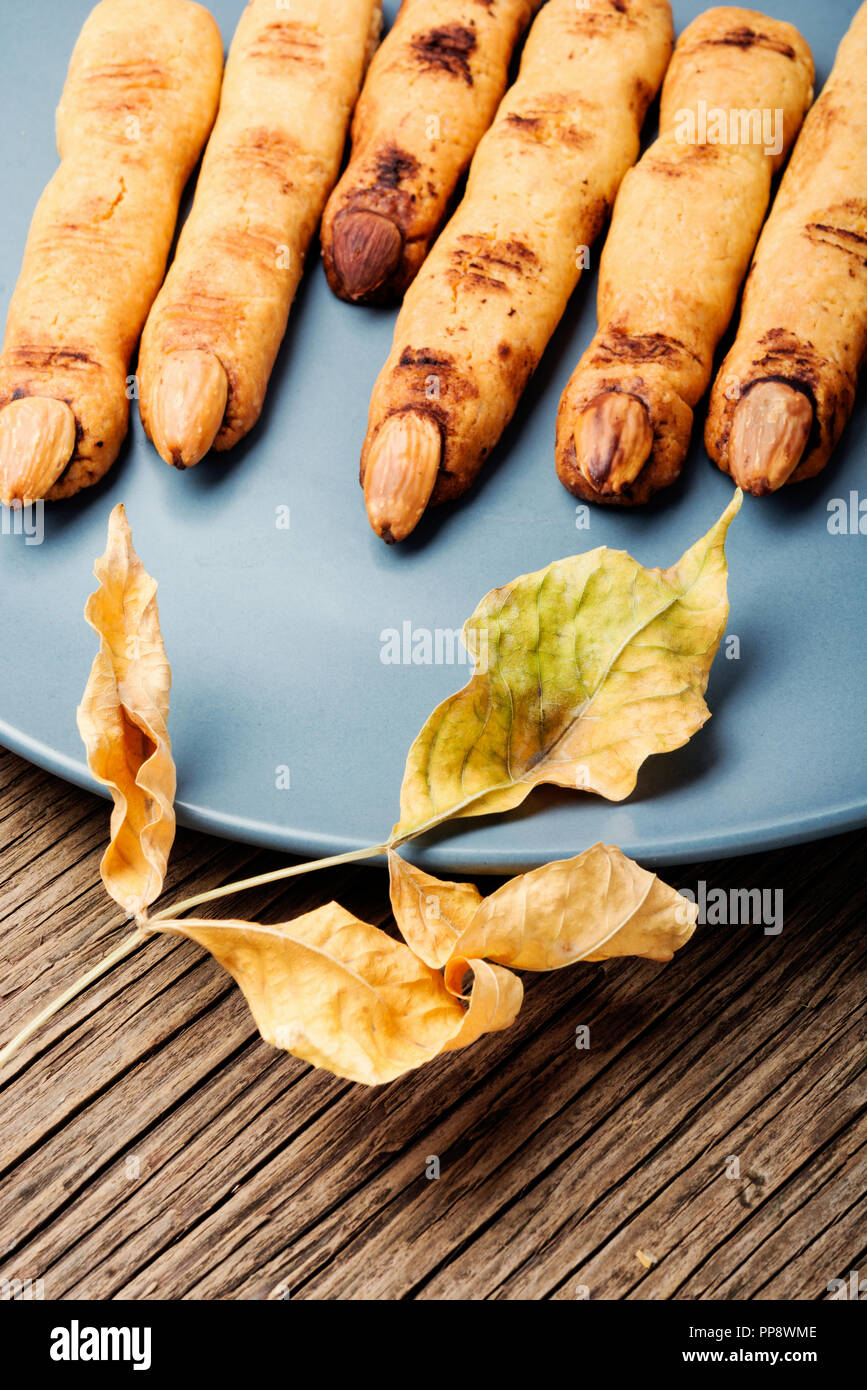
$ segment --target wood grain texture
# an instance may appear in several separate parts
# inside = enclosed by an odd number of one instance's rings
[[[704,926],[669,967],[631,960],[524,977],[528,997],[515,1026],[386,1087],[368,1090],[323,1074],[261,1043],[240,993],[219,967],[188,941],[152,940],[45,1027],[0,1078],[0,1279],[43,1279],[46,1299],[575,1299],[588,1289],[591,1299],[824,1299],[829,1280],[863,1264],[867,1135],[864,1107],[865,979],[863,833],[786,851],[669,871],[677,886],[784,889],[785,925],[778,937],[757,926]],[[0,1039],[5,1037],[111,948],[121,927],[97,874],[107,828],[107,805],[0,751]],[[335,897],[365,919],[389,926],[385,872],[356,866],[261,889],[231,902],[232,910],[275,922]],[[277,864],[274,855],[181,831],[170,868],[166,900]],[[590,1048],[574,1046],[579,1024],[590,1028]],[[425,1178],[426,1163],[438,1156],[440,1179]]]

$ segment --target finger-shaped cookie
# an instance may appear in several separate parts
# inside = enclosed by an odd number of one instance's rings
[[[465,196],[409,290],[397,320],[392,351],[374,387],[362,460],[362,479],[371,527],[386,541],[402,540],[414,527],[429,501],[445,501],[465,492],[500,437],[563,312],[580,275],[585,251],[606,222],[622,176],[637,156],[643,115],[661,80],[672,48],[672,24],[668,0],[591,0],[579,7],[571,0],[548,0],[530,30],[519,75],[474,155]]]
[[[395,23],[372,62],[352,122],[351,161],[326,205],[320,234],[325,269],[331,289],[346,300],[381,303],[401,296],[419,269],[442,222],[454,190],[505,91],[510,59],[517,43],[542,0],[404,0]]]
[[[663,84],[659,137],[621,184],[600,265],[597,332],[565,388],[558,411],[556,461],[560,480],[581,499],[625,506],[641,503],[679,477],[689,446],[695,406],[711,381],[714,351],[730,320],[769,201],[772,177],[795,139],[812,96],[813,64],[808,46],[791,25],[742,8],[722,7],[708,10],[687,27],[679,40]]]
[[[713,387],[704,436],[710,456],[745,489],[759,496],[813,476],[825,466],[851,413],[856,393],[858,370],[867,350],[867,5],[862,5],[842,42],[828,83],[808,116],[756,250],[745,293],[738,333]]]
[[[66,497],[97,481],[115,460],[128,426],[127,372],[145,320],[164,273],[182,192],[215,118],[222,73],[222,40],[214,20],[204,8],[187,0],[101,0],[87,19],[75,47],[57,116],[59,168],[40,199],[31,224],[20,276],[11,300],[0,364],[0,500]]]
[[[162,457],[179,468],[196,464],[210,448],[228,449],[250,431],[260,417],[271,372],[303,269],[306,252],[339,169],[349,119],[381,20],[380,0],[293,0],[290,8],[269,0],[250,0],[237,28],[227,63],[218,118],[206,151],[191,211],[181,234],[175,258],[147,321],[139,359],[140,408],[143,425]]]

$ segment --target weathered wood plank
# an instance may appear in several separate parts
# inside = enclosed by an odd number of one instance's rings
[[[336,1242],[329,1254],[344,1280],[347,1271],[337,1253],[353,1229],[369,1234],[376,1229],[376,1205],[387,1206],[393,1195],[395,1178],[416,1195],[415,1225],[407,1240],[397,1242],[397,1249],[409,1249],[414,1240],[426,1240],[434,1258],[438,1241],[437,1198],[453,1206],[458,1242],[475,1219],[480,1186],[488,1169],[496,1170],[505,1154],[531,1139],[540,1122],[539,1097],[553,1113],[562,1109],[566,1097],[582,1086],[582,1077],[573,1060],[574,1012],[558,1018],[551,1004],[540,1036],[516,1052],[513,1047],[503,1064],[504,1096],[493,1091],[494,1079],[481,1099],[475,1097],[431,1134],[431,1148],[402,1155],[398,1174],[393,1166],[372,1184],[367,1172],[357,1194],[311,1231],[308,1239],[294,1239],[290,1258],[283,1258],[283,1281],[299,1287],[307,1273],[306,1259],[322,1263],[323,1234]],[[249,1261],[251,1273],[259,1269],[263,1252],[254,1236],[250,1253],[233,1242],[230,1271],[215,1270],[210,1282],[197,1291],[199,1295],[216,1293],[227,1272],[236,1282]],[[440,1154],[447,1177],[432,1185],[420,1180],[428,1152]],[[595,1028],[597,1010],[602,1020],[613,1011],[610,997],[593,1009],[593,998],[578,1018]],[[554,978],[562,980],[568,1002],[576,972],[565,972],[559,977],[547,977],[538,982],[544,1003]],[[288,1174],[270,1169],[262,1175],[262,1183],[284,1193]],[[434,1077],[428,1069],[412,1081],[415,1102],[432,1104],[425,1090],[426,1076]],[[617,977],[625,980],[625,971],[648,972],[657,982],[669,973],[643,964],[618,968]],[[626,1010],[621,1008],[613,1042],[614,1047],[627,1046]],[[463,1184],[461,1149],[483,1169]],[[688,998],[695,982],[672,975],[669,980],[682,990],[678,1003]],[[636,1031],[645,1025],[640,1008],[632,1008]],[[492,1133],[493,1118],[504,1115],[502,1134]],[[373,1296],[392,1296],[395,1290],[390,1287],[372,1289]],[[459,1208],[463,1196],[473,1204],[473,1215]],[[395,1276],[390,1268],[378,1276],[390,1282]],[[386,1094],[396,1101],[400,1088],[392,1086]],[[210,1247],[215,1232],[205,1231],[205,1244]],[[330,1166],[320,1181],[326,1188],[331,1171]],[[715,1002],[710,993],[707,1006],[712,1010]],[[434,1101],[434,1115],[442,1108]],[[173,1257],[182,1258],[181,1247]],[[644,1074],[639,1065],[636,1079]]]
[[[865,955],[860,932],[866,897],[858,864],[867,836],[682,871],[679,881],[786,888],[786,927],[778,939],[754,929],[704,929],[670,967],[627,961],[527,978],[527,1002],[514,1028],[386,1087],[368,1091],[319,1073],[261,1043],[239,991],[213,961],[175,937],[150,942],[34,1038],[0,1086],[4,1115],[0,1153],[0,1277],[44,1278],[47,1297],[242,1298],[571,1298],[584,1282],[595,1298],[817,1298],[863,1247]],[[0,955],[3,961],[2,1038],[105,953],[123,928],[98,879],[108,806],[0,752]],[[335,896],[366,919],[388,925],[386,877],[378,870],[359,868],[296,880],[211,906],[211,917],[237,910],[274,922]],[[182,831],[175,850],[166,900],[277,864],[275,857]],[[578,1023],[591,1027],[590,1051],[573,1046]],[[741,1158],[741,1179],[725,1177],[725,1159]],[[440,1158],[441,1178],[424,1177],[429,1155]],[[640,1248],[659,1260],[648,1271],[635,1256]]]
[[[651,1031],[629,1041],[626,1055],[614,1062],[631,1001],[617,998],[617,983],[626,976],[611,966],[611,991],[598,996],[599,1016],[581,1014],[591,1027],[592,1051],[579,1058],[588,1080],[585,1088],[575,1083],[579,1068],[569,1061],[570,1035],[547,1041],[548,1064],[527,1062],[527,1092],[523,1105],[485,1118],[483,1131],[472,1132],[473,1143],[455,1159],[446,1151],[442,1163],[449,1176],[435,1185],[436,1192],[393,1210],[387,1223],[364,1222],[360,1238],[309,1285],[309,1293],[324,1297],[358,1293],[362,1283],[372,1297],[404,1296],[419,1288],[419,1247],[468,1248],[449,1262],[430,1288],[430,1296],[469,1297],[495,1290],[511,1266],[534,1252],[571,1211],[583,1212],[601,1187],[597,1164],[639,1166],[664,1135],[682,1122],[685,1107],[700,1104],[714,1080],[721,1081],[733,1064],[723,1056],[716,1071],[698,1069],[716,1028],[727,987],[741,1012],[742,1031],[748,1037],[763,1024],[772,1035],[774,1023],[754,1014],[751,997],[743,992],[743,980],[768,967],[767,938],[762,937],[741,952],[727,976],[716,962],[695,953],[714,948],[710,938],[693,946],[653,981],[652,999],[640,998],[650,1015]],[[551,1070],[555,1069],[553,1121],[536,1122],[537,1097],[550,1098]],[[534,1205],[533,1195],[511,1206],[549,1168],[553,1174]],[[646,1111],[655,1096],[657,1135],[648,1145]],[[814,953],[806,927],[801,928],[800,958],[807,966]],[[681,999],[667,997],[667,987],[687,986],[688,1013]],[[779,957],[789,959],[798,939],[787,932],[787,951]],[[566,1157],[573,1183],[555,1166]],[[667,1002],[661,1018],[652,1017],[658,998]],[[671,1096],[673,1084],[681,1076],[681,1093]],[[469,1237],[490,1223],[475,1243]]]
[[[833,1137],[772,1197],[756,1211],[750,1213],[735,1237],[714,1251],[702,1268],[683,1285],[679,1295],[684,1298],[767,1299],[785,1298],[812,1299],[821,1296],[822,1276],[827,1273],[826,1281],[848,1271],[833,1266],[842,1249],[857,1255],[857,1249],[841,1222],[856,1223],[852,1233],[857,1239],[857,1206],[863,1202],[864,1178],[867,1171],[867,1118],[862,1114],[858,1121]],[[867,1229],[861,1210],[861,1238]]]

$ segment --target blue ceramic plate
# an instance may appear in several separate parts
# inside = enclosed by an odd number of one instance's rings
[[[179,815],[186,825],[292,852],[324,854],[380,842],[394,823],[406,751],[430,710],[469,677],[465,665],[385,663],[384,632],[456,630],[488,589],[560,557],[600,545],[626,549],[647,565],[668,565],[717,518],[731,497],[731,484],[704,456],[700,431],[682,481],[646,511],[593,510],[589,530],[576,529],[576,502],[556,480],[553,461],[554,422],[560,394],[595,325],[595,282],[589,275],[579,288],[510,429],[469,497],[429,515],[407,543],[388,549],[368,529],[356,473],[371,387],[390,346],[394,313],[347,306],[330,295],[317,259],[312,255],[259,427],[241,446],[182,474],[168,468],[148,445],[136,414],[124,452],[103,483],[69,502],[46,507],[43,544],[0,534],[0,585],[4,616],[0,668],[0,742],[67,779],[91,787],[74,716],[96,645],[81,615],[112,506],[125,502],[140,556],[159,581],[162,624],[174,675],[171,726],[179,773]],[[866,535],[857,533],[858,490],[867,498],[867,421],[862,400],[832,463],[818,479],[761,502],[748,498],[729,535],[732,659],[720,650],[708,690],[713,719],[683,750],[645,763],[635,795],[624,804],[552,790],[535,791],[518,812],[447,826],[424,842],[429,866],[473,873],[526,868],[604,839],[648,863],[681,861],[797,842],[867,823],[867,744],[864,736]],[[0,310],[5,316],[36,198],[55,167],[54,108],[88,0],[1,0],[0,112],[2,116]],[[822,82],[856,6],[852,0],[772,0],[764,8],[799,25],[812,46]],[[855,510],[849,535],[829,531],[829,507],[836,498]],[[239,0],[212,0],[226,42],[242,7]],[[678,33],[702,6],[675,3]]]

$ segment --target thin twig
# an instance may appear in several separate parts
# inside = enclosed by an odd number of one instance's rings
[[[300,875],[317,869],[335,866],[374,857],[388,851],[389,843],[379,845],[288,867],[244,880],[229,883],[210,891],[189,898],[143,920],[147,924],[173,921],[189,910],[204,903],[248,889]],[[120,944],[89,971],[78,979],[29,1021],[0,1051],[0,1069],[4,1066],[21,1046],[66,1005],[119,962],[139,947],[152,933],[146,928],[139,927],[123,940]]]
[[[194,896],[152,915],[150,921],[157,922],[175,919],[185,912],[204,903],[245,890],[300,875],[323,868],[332,867],[377,856],[386,852],[389,847],[387,843],[287,867],[243,880],[228,883],[207,892]]]
[[[123,939],[121,943],[90,970],[78,979],[31,1019],[0,1051],[0,1069],[6,1064],[20,1047],[67,1004],[120,961],[137,949],[148,937],[148,933],[137,928]]]

